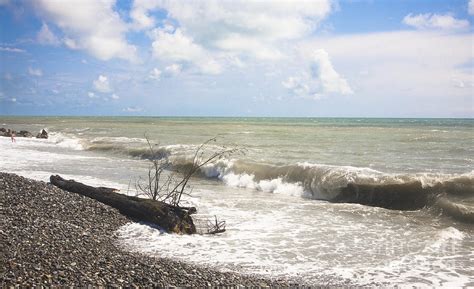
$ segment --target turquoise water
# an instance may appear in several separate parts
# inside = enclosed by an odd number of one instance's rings
[[[293,164],[299,162],[344,166],[364,167],[391,173],[423,172],[448,173],[464,173],[472,171],[474,167],[474,136],[473,132],[474,120],[470,119],[388,119],[288,118],[186,118],[116,117],[52,118],[4,118],[4,123],[13,127],[37,130],[46,127],[52,131],[68,134],[81,138],[85,149],[95,149],[105,151],[107,146],[117,145],[116,138],[143,139],[146,134],[156,143],[164,146],[168,145],[183,144],[197,145],[212,137],[218,136],[219,144],[239,146],[247,149],[246,160],[276,164]],[[124,152],[127,148],[145,146],[139,141],[131,140],[124,144]],[[112,152],[116,153],[121,149],[116,146]]]

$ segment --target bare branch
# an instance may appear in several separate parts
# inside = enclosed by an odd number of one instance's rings
[[[188,184],[192,176],[196,174],[201,168],[242,150],[237,148],[228,148],[223,146],[209,154],[206,151],[206,147],[212,142],[216,142],[216,137],[211,138],[198,146],[193,155],[192,162],[190,167],[184,167],[182,171],[172,172],[172,164],[166,156],[159,155],[155,149],[148,136],[144,134],[150,154],[149,157],[150,164],[146,180],[139,177],[134,185],[138,194],[143,194],[154,200],[162,201],[174,206],[187,210],[189,214],[196,213],[195,207],[180,207],[182,196],[191,196],[192,190]],[[225,221],[219,221],[216,216],[214,222],[209,221],[207,227],[207,234],[217,234],[225,231]],[[177,178],[177,173],[182,176]],[[169,173],[164,175],[165,170]]]

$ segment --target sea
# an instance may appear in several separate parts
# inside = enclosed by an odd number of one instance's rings
[[[461,286],[474,286],[474,119],[306,118],[139,117],[14,117],[0,116],[0,127],[30,131],[35,134],[45,128],[49,133],[49,139],[17,138],[15,143],[6,137],[0,137],[0,170],[47,182],[53,173],[91,185],[118,188],[122,194],[138,195],[136,183],[147,176],[152,157],[147,139],[160,157],[170,160],[168,175],[176,175],[192,161],[196,151],[206,141],[216,138],[203,147],[204,155],[226,148],[237,150],[201,168],[189,183],[189,196],[184,196],[183,204],[194,206],[198,209],[197,220],[217,219],[226,221],[226,232],[214,235],[201,234],[191,235],[168,234],[155,227],[140,223],[130,223],[117,230],[117,245],[127,250],[153,256],[176,259],[227,271],[261,275],[268,278],[296,280],[309,284],[383,285],[404,287]],[[393,194],[430,194],[420,208],[392,209],[361,204],[354,197],[349,201],[339,198],[345,188],[351,185],[369,186],[393,185]],[[410,191],[411,186],[402,186],[414,182],[421,182],[421,189]]]

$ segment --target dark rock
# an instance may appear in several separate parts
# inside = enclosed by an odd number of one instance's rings
[[[29,133],[31,132],[24,130],[19,131],[21,132],[15,132],[17,131],[6,128],[0,128],[0,136],[9,137],[11,137],[13,134],[18,137],[33,137],[33,134]]]
[[[16,134],[18,135],[16,136],[21,137],[33,137],[33,134],[28,131],[22,130]]]
[[[44,129],[43,128],[41,132],[37,134],[36,138],[47,139],[48,137],[48,132]]]

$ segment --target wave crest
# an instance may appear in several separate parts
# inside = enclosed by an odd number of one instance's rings
[[[291,165],[278,165],[240,160],[232,160],[222,159],[214,163],[203,166],[200,170],[200,177],[219,179],[229,186],[249,188],[266,192],[299,196],[326,201],[356,203],[393,209],[406,210],[414,210],[435,204],[447,214],[456,218],[472,222],[472,208],[464,204],[464,199],[474,198],[474,171],[463,174],[429,174],[425,173],[409,174],[391,174],[382,172],[369,168],[362,168],[350,166],[337,166],[304,162]],[[138,139],[133,142],[128,143],[121,139],[117,142],[111,143],[109,139],[96,139],[87,148],[88,150],[105,151],[142,159],[163,158],[169,158],[173,168],[178,171],[188,170],[193,164],[192,157],[198,146],[194,145],[178,145],[158,146],[154,148],[155,154],[150,153],[150,149],[143,145],[143,139]],[[461,200],[457,203],[439,199],[442,194],[461,196]],[[213,147],[207,148],[212,151]]]

